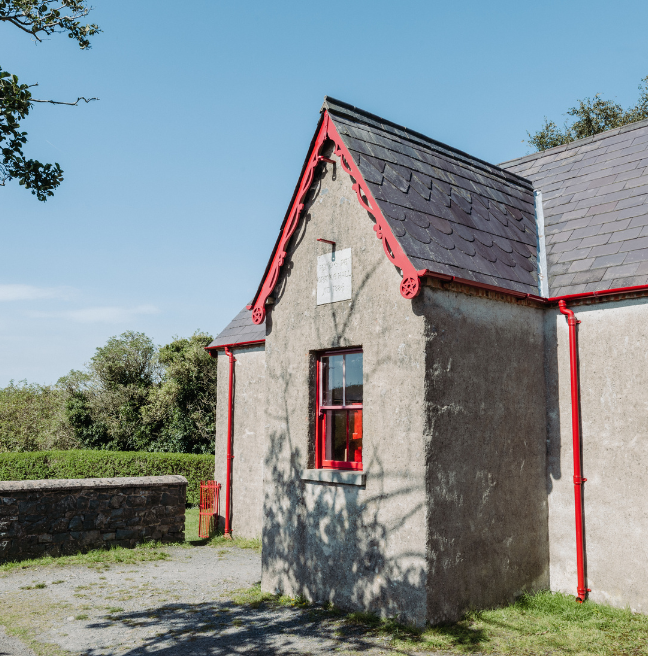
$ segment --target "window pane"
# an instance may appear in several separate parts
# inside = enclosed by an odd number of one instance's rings
[[[363,402],[363,353],[346,354],[346,404],[359,403]]]
[[[362,421],[362,410],[350,410],[349,413],[349,461],[360,463],[362,462],[362,446],[363,442]]]
[[[346,461],[347,457],[347,415],[346,411],[326,411],[326,444],[325,457],[328,460],[341,461]]]
[[[335,356],[328,356],[322,357],[322,406],[328,406],[343,405],[343,355],[337,355]]]

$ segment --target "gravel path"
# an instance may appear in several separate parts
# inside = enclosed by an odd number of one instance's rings
[[[389,641],[307,609],[262,605],[258,608],[232,603],[232,592],[252,586],[260,580],[260,556],[253,551],[234,548],[169,548],[170,560],[105,567],[73,566],[18,570],[0,576],[0,622],[20,631],[24,639],[40,654],[86,654],[90,656],[141,656],[154,653],[159,656],[219,656],[229,654],[361,654],[368,656],[412,653],[389,647]],[[0,630],[0,656],[33,656],[34,652]]]
[[[0,656],[34,656],[34,652],[18,639],[14,637],[7,635],[4,627],[0,626]]]

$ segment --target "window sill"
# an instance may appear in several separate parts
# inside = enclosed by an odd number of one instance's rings
[[[350,470],[314,469],[302,470],[301,479],[305,481],[361,486],[364,486],[366,481],[366,475],[363,471]]]

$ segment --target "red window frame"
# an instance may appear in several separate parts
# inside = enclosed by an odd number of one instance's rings
[[[320,469],[332,469],[363,470],[363,462],[338,461],[325,459],[326,421],[326,410],[339,411],[343,410],[360,412],[361,426],[363,422],[363,403],[355,403],[347,405],[325,406],[322,403],[323,392],[322,387],[323,378],[322,373],[322,358],[329,356],[363,353],[363,348],[350,348],[320,352],[317,356],[316,379],[316,419],[315,442],[315,468]],[[349,420],[347,412],[347,445],[348,441]]]

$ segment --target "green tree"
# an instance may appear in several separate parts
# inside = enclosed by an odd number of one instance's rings
[[[32,451],[79,448],[79,443],[66,417],[66,405],[67,395],[63,389],[47,385],[29,384],[25,381],[16,382],[11,381],[7,387],[0,389],[0,452]]]
[[[593,98],[587,98],[577,101],[577,105],[568,109],[567,115],[573,118],[571,125],[567,121],[562,129],[545,117],[543,127],[534,134],[528,133],[528,141],[537,151],[541,151],[600,133],[615,128],[648,118],[648,75],[639,84],[640,96],[636,105],[625,110],[621,105],[610,100],[603,100],[598,93]]]
[[[27,141],[27,133],[21,130],[20,124],[28,115],[34,103],[76,105],[82,100],[89,102],[97,99],[80,97],[74,102],[63,102],[33,98],[30,89],[36,85],[20,84],[18,77],[0,68],[0,185],[5,185],[8,180],[16,179],[42,202],[52,195],[63,179],[63,172],[59,164],[45,164],[25,156],[23,148]],[[101,31],[96,24],[81,25],[81,20],[91,11],[85,0],[0,0],[0,20],[16,27],[41,42],[43,37],[58,33],[67,33],[68,37],[76,41],[82,50],[90,49],[90,38]]]
[[[128,451],[137,450],[188,453],[211,453],[214,445],[216,390],[216,361],[203,349],[213,338],[208,334],[197,332],[189,339],[177,338],[159,350],[145,334],[130,331],[109,339],[105,346],[98,348],[85,371],[73,371],[59,381],[59,386],[67,391],[66,408],[68,421],[78,442],[86,448]]]
[[[105,345],[99,348],[83,371],[72,371],[53,386],[11,382],[6,388],[0,388],[0,451],[29,451],[79,448],[124,451],[154,451],[201,454],[212,453],[214,446],[217,372],[216,361],[203,349],[213,340],[210,335],[198,331],[189,338],[174,338],[172,342],[158,349],[144,333],[129,331],[109,339]]]
[[[204,349],[212,340],[212,336],[206,333],[196,332],[190,339],[176,338],[169,344],[159,350],[159,363],[165,369],[161,384],[150,391],[148,404],[144,411],[143,416],[147,422],[159,425],[158,437],[155,446],[157,451],[169,451],[189,453],[212,453],[214,446],[217,372],[216,361]]]
[[[110,338],[106,345],[97,349],[85,372],[73,371],[58,382],[68,393],[67,407],[69,420],[78,439],[85,447],[126,451],[135,450],[149,450],[155,427],[143,420],[142,411],[148,402],[149,391],[161,381],[161,371],[157,356],[157,350],[151,339],[142,333],[128,331],[117,337]]]

